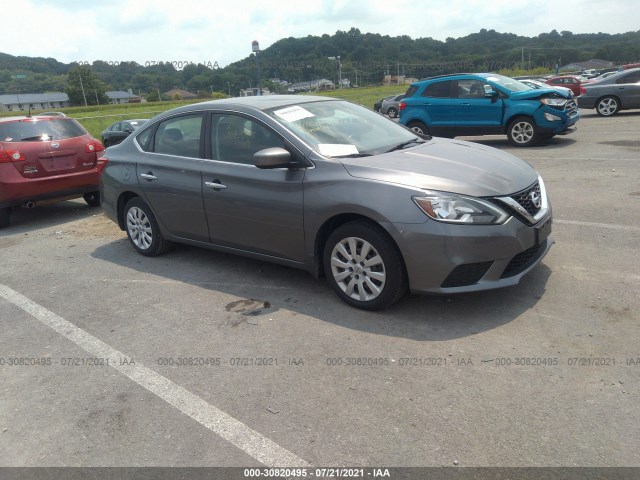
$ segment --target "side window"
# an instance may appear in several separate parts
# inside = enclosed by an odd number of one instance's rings
[[[458,86],[458,98],[485,98],[485,86],[490,87],[483,82],[478,80],[460,80],[457,82]]]
[[[153,152],[158,153],[196,158],[200,158],[200,141],[202,122],[202,114],[197,114],[171,118],[160,123],[156,131],[153,143]]]
[[[285,148],[284,141],[276,132],[258,122],[239,115],[227,114],[213,114],[211,128],[211,143],[213,159],[228,162],[253,165],[253,154],[266,148],[277,147]]]
[[[629,84],[636,83],[640,82],[640,71],[636,72],[633,72],[627,75],[622,76],[622,77],[617,80],[616,79],[616,84]]]
[[[117,123],[113,125],[112,126],[110,130],[114,132],[120,132],[121,130],[121,123]]]
[[[426,97],[447,98],[451,98],[451,81],[443,81],[441,82],[435,82],[428,85],[423,92],[422,96]]]
[[[405,98],[409,98],[413,96],[413,95],[418,89],[418,87],[416,86],[410,86],[407,90],[405,94]]]

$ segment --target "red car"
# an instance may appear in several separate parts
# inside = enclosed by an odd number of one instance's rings
[[[555,86],[560,86],[568,88],[572,91],[575,97],[580,96],[580,88],[582,81],[580,77],[567,75],[568,76],[561,76],[552,78],[545,81],[545,83]]]
[[[83,196],[85,201],[91,206],[100,206],[98,159],[104,150],[102,143],[94,138],[74,119],[60,116],[22,116],[0,118],[0,228],[8,226],[11,209],[23,205],[31,208],[39,202],[61,200]]]

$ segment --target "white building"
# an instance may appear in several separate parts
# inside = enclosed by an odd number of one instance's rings
[[[66,93],[58,92],[51,93],[31,94],[14,94],[0,95],[0,111],[14,111],[18,112],[23,111],[28,112],[29,109],[34,110],[46,110],[64,108],[70,106],[69,98]]]

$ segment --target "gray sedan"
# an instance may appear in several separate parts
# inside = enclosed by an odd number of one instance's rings
[[[582,85],[582,94],[577,98],[578,106],[581,108],[595,109],[598,115],[607,117],[617,114],[620,110],[640,108],[640,68],[634,68],[620,72],[601,80],[588,83]]]
[[[352,306],[372,310],[388,307],[408,292],[460,293],[514,285],[540,262],[551,246],[551,208],[542,179],[530,165],[506,152],[467,142],[421,136],[369,110],[346,101],[310,96],[259,96],[220,100],[180,107],[155,117],[102,158],[101,193],[104,211],[128,236],[133,248],[143,255],[154,256],[166,252],[175,241],[304,269],[316,276],[324,275],[338,296]]]
[[[383,101],[380,109],[380,113],[387,115],[391,118],[397,118],[399,111],[399,105],[401,101],[405,96],[405,94],[400,94],[384,100]]]

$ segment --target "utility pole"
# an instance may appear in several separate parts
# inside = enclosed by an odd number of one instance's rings
[[[88,106],[86,97],[84,87],[83,88],[82,76],[79,70],[78,73],[80,81],[81,87],[81,88],[84,100],[85,106]]]
[[[257,69],[257,78],[258,82],[257,87],[257,93],[258,95],[262,95],[261,84],[261,76],[260,71],[259,54],[260,50],[259,46],[259,42],[255,39],[252,43],[252,51],[255,53]]]

